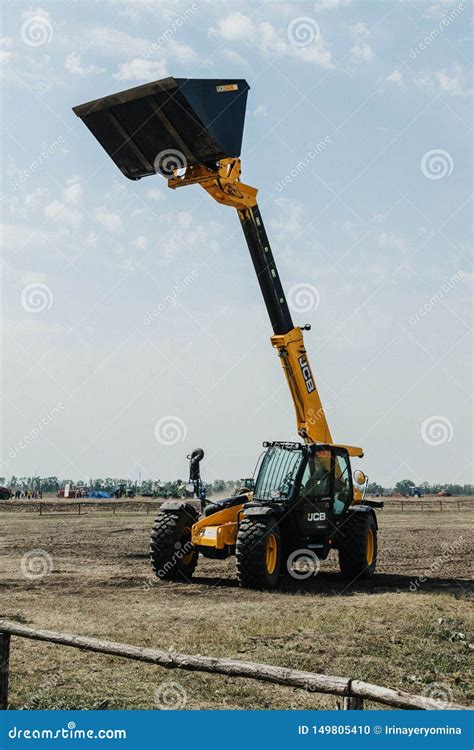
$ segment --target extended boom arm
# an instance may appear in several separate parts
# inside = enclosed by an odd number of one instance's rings
[[[332,438],[323,407],[305,349],[302,328],[294,326],[272,252],[256,200],[257,190],[240,182],[240,159],[222,159],[214,170],[202,165],[187,167],[183,175],[176,175],[167,182],[172,189],[191,184],[199,184],[218,202],[236,208],[238,213],[272,326],[274,334],[271,338],[272,345],[277,349],[290,390],[296,414],[298,434],[307,442],[332,443]],[[351,456],[363,456],[363,449],[345,445]]]

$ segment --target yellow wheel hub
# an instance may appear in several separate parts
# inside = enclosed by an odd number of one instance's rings
[[[191,539],[191,530],[188,526],[182,532],[180,541],[183,548],[187,549],[187,547],[190,543]],[[191,551],[184,555],[181,562],[185,565],[187,565],[191,562],[193,554],[193,549]]]
[[[373,529],[369,529],[368,531],[366,549],[366,557],[368,565],[370,565],[373,563],[375,551],[375,537]]]
[[[271,575],[274,573],[277,563],[277,541],[276,537],[274,533],[270,533],[267,538],[266,555],[266,565],[268,574]]]

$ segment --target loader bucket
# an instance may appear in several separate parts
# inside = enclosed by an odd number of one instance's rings
[[[73,108],[125,176],[135,180],[158,172],[167,177],[171,177],[175,168],[202,164],[211,165],[224,157],[239,157],[241,149],[248,85],[245,80],[185,79],[172,77],[140,86],[80,105]]]

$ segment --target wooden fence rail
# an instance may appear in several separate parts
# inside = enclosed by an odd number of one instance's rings
[[[341,696],[344,700],[344,709],[362,709],[364,699],[373,701],[399,709],[467,709],[466,706],[452,704],[448,706],[443,702],[397,690],[378,686],[355,679],[336,676],[331,676],[265,664],[178,653],[173,650],[167,651],[157,650],[83,636],[30,628],[18,623],[6,620],[0,620],[0,709],[6,709],[8,704],[9,657],[11,636],[47,642],[93,652],[106,654],[158,665],[164,668],[204,672],[251,679],[302,689],[312,692]]]

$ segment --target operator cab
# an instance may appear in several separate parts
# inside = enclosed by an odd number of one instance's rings
[[[344,447],[320,444],[278,443],[266,444],[267,450],[262,461],[255,485],[253,501],[265,505],[271,505],[281,514],[283,523],[291,525],[290,536],[305,544],[326,547],[326,542],[336,530],[347,511],[354,501],[354,491],[349,454]]]

